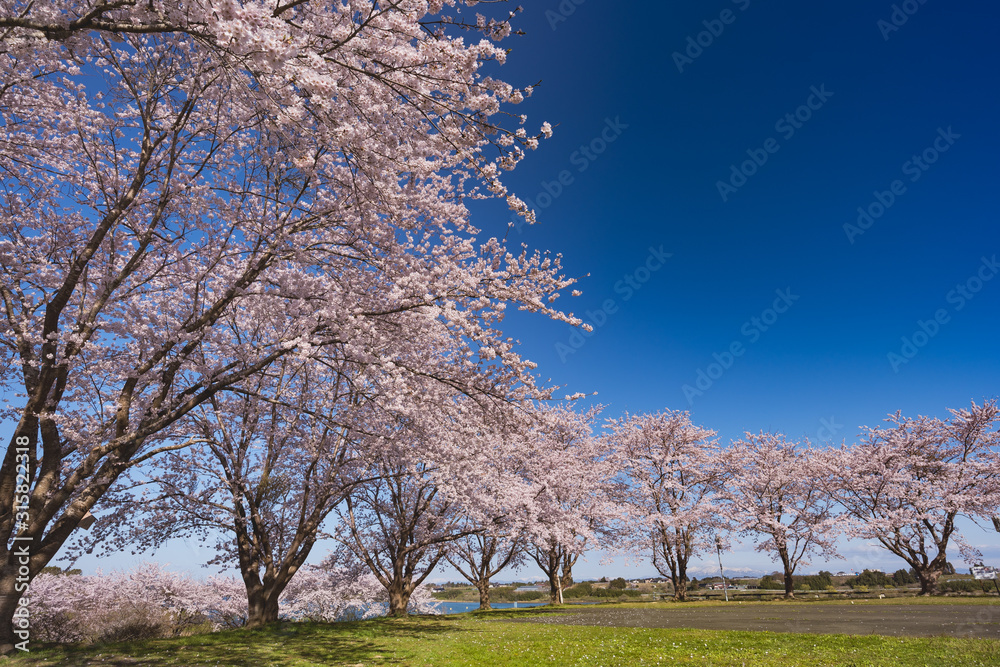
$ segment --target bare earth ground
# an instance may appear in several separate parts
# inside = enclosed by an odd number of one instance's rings
[[[807,605],[749,604],[734,603],[730,605],[705,608],[593,608],[526,619],[522,622],[575,625],[653,628],[680,628],[830,634],[910,636],[933,636],[946,635],[959,637],[1000,639],[1000,605],[981,606],[917,605],[827,605],[816,603]]]

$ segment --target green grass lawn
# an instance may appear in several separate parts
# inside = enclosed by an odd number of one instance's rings
[[[767,606],[776,604],[785,605],[808,604],[837,605],[849,605],[853,604],[874,605],[949,605],[1000,606],[1000,595],[972,595],[888,597],[880,599],[875,596],[846,598],[825,598],[817,599],[811,594],[798,593],[794,599],[787,600],[780,596],[767,600],[740,600],[738,604]],[[614,603],[616,607],[628,608],[657,607],[661,608],[665,605],[679,605],[685,608],[725,606],[734,604],[735,601],[726,602],[721,597],[708,600],[679,603],[672,601],[654,603],[644,602],[626,602]]]
[[[492,667],[520,665],[711,665],[796,667],[800,665],[939,665],[943,667],[1000,665],[1000,641],[972,639],[790,634],[780,633],[598,627],[518,623],[511,620],[545,611],[519,610],[457,615],[330,624],[288,623],[261,631],[236,630],[175,639],[96,646],[32,646],[32,653],[9,660],[8,665],[204,666],[229,665],[247,667],[325,665],[488,665]]]

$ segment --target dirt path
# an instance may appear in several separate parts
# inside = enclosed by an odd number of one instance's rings
[[[734,604],[728,606],[689,608],[592,608],[541,616],[525,621],[555,624],[656,628],[685,628],[830,634],[913,636],[949,635],[963,637],[1000,639],[1000,605],[864,605],[827,605],[816,603],[807,605],[751,604]]]

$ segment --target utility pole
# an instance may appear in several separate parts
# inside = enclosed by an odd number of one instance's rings
[[[723,568],[721,555],[722,549],[721,539],[716,535],[716,544],[719,561],[720,569],[720,573],[722,577],[725,599],[728,603],[728,591],[727,587]]]

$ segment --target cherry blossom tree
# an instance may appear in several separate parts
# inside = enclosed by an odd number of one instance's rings
[[[317,567],[308,566],[296,574],[282,595],[280,608],[283,616],[287,618],[320,622],[334,622],[350,620],[362,620],[382,615],[388,607],[386,603],[386,591],[372,572],[362,564],[355,563],[350,566],[341,565],[329,558]],[[438,602],[434,600],[429,587],[422,584],[415,589],[409,600],[409,612],[422,614],[439,614]]]
[[[201,440],[201,444],[165,454],[158,469],[123,476],[120,491],[112,490],[102,499],[100,521],[86,540],[88,548],[98,544],[104,553],[127,548],[155,548],[176,537],[216,540],[216,556],[209,564],[238,566],[246,587],[247,625],[254,628],[277,620],[283,591],[307,559],[319,535],[321,526],[355,480],[351,442],[350,408],[357,398],[354,382],[359,379],[346,368],[307,364],[286,356],[264,373],[212,398],[183,421]]]
[[[629,415],[609,422],[610,430],[608,437],[614,442],[628,481],[627,504],[632,517],[626,539],[630,551],[643,554],[652,553],[652,562],[661,575],[671,578],[675,600],[685,600],[688,580],[687,567],[692,557],[715,548],[714,531],[722,528],[714,492],[717,480],[715,464],[719,451],[715,441],[715,432],[692,424],[688,412],[668,411],[653,414]]]
[[[500,109],[531,93],[480,73],[484,63],[503,61],[507,52],[492,42],[510,34],[510,16],[464,23],[453,15],[454,2],[264,1],[2,0],[0,6],[0,284],[0,388],[17,396],[0,417],[16,424],[0,472],[0,506],[25,508],[23,517],[6,509],[0,513],[0,649],[12,651],[11,617],[18,603],[17,570],[23,564],[35,576],[125,469],[187,443],[164,435],[174,424],[216,394],[259,373],[285,355],[307,356],[327,345],[343,345],[362,363],[389,365],[384,342],[404,338],[419,347],[421,333],[400,328],[400,312],[438,323],[526,384],[529,366],[493,328],[506,303],[577,324],[548,305],[571,281],[560,276],[558,259],[526,251],[513,255],[495,238],[476,246],[463,199],[498,196],[531,221],[533,216],[500,180],[550,129],[531,135]],[[19,453],[30,478],[26,494],[17,485]],[[248,346],[242,333],[256,329],[267,334]],[[462,32],[485,37],[479,41],[460,38]]]
[[[555,515],[546,491],[525,464],[537,459],[538,449],[526,449],[527,442],[537,447],[531,428],[537,416],[530,402],[478,402],[466,396],[449,400],[444,394],[432,399],[425,390],[394,402],[397,414],[386,413],[384,426],[372,432],[372,442],[363,447],[368,465],[363,474],[368,480],[353,487],[338,510],[341,521],[340,540],[356,559],[365,562],[389,593],[390,615],[404,615],[411,592],[450,554],[452,562],[477,582],[488,606],[488,579],[502,567],[522,557],[519,543],[540,514]]]
[[[809,555],[818,555],[825,558],[838,557],[835,546],[835,539],[840,529],[839,518],[833,511],[833,501],[820,482],[824,468],[807,442],[804,446],[779,434],[762,432],[756,435],[748,432],[720,455],[718,468],[720,491],[719,495],[726,518],[736,533],[753,536],[757,550],[770,553],[771,557],[783,565],[785,597],[794,597],[793,576],[798,565],[807,564]]]
[[[210,623],[216,629],[246,626],[247,620],[247,601],[244,583],[235,577],[214,576],[202,581],[166,569],[156,564],[147,563],[127,572],[97,573],[93,575],[40,574],[31,584],[31,627],[33,640],[65,643],[121,640],[168,636]],[[364,568],[349,568],[326,561],[319,566],[304,568],[297,573],[280,598],[281,616],[289,620],[324,622],[365,619],[381,615],[385,609],[385,591],[374,576]],[[411,599],[412,611],[422,613],[437,613],[437,604],[425,586],[417,589]]]
[[[956,532],[956,519],[960,516],[988,521],[995,515],[1000,504],[1000,412],[994,399],[978,406],[974,401],[968,409],[950,410],[951,419],[927,417],[907,418],[898,413],[888,416],[886,427],[864,428],[862,440],[853,446],[843,447],[826,457],[829,489],[851,519],[848,526],[850,536],[873,541],[903,560],[914,570],[921,585],[921,594],[934,594],[947,565],[946,551],[951,542],[957,542],[969,562],[975,562],[978,555]]]
[[[484,530],[477,518],[496,515],[497,499],[504,495],[499,484],[489,484],[495,478],[480,443],[492,441],[482,420],[489,418],[473,401],[454,399],[421,391],[393,402],[394,411],[386,410],[370,417],[368,441],[361,448],[364,458],[360,473],[364,480],[351,488],[336,511],[339,517],[338,538],[347,552],[366,565],[387,591],[390,616],[406,615],[411,595],[446,556],[447,550],[454,542]],[[381,417],[381,423],[374,423],[375,417]]]
[[[519,535],[507,535],[493,531],[484,531],[467,536],[452,543],[446,552],[445,557],[448,563],[453,567],[466,579],[475,586],[479,595],[479,610],[491,610],[490,593],[491,579],[509,566],[517,566],[525,561],[525,545]]]
[[[388,593],[390,616],[405,616],[414,590],[425,580],[444,557],[448,544],[479,529],[468,522],[455,502],[440,495],[426,464],[417,463],[412,468],[397,461],[382,459],[376,464],[374,480],[357,486],[347,495],[341,515],[344,526],[342,542],[355,558],[365,563]]]
[[[536,411],[532,428],[524,434],[520,450],[521,474],[531,490],[531,502],[525,508],[525,534],[530,546],[527,553],[545,574],[549,582],[551,602],[562,604],[564,588],[572,584],[572,568],[588,548],[611,545],[621,518],[620,487],[618,460],[610,450],[608,441],[597,436],[592,430],[600,408],[577,412],[566,406],[543,406]]]
[[[216,599],[207,587],[187,576],[171,572],[156,564],[145,564],[130,572],[98,573],[94,575],[41,574],[30,584],[32,640],[41,641],[70,642],[109,641],[146,638],[164,633],[170,628],[179,629],[206,622],[205,613]]]
[[[429,331],[420,351],[401,350],[396,363],[421,369],[424,375],[383,372],[380,366],[365,366],[337,357],[340,346],[326,346],[319,357],[302,361],[286,356],[266,371],[218,395],[177,423],[204,442],[166,455],[158,471],[137,470],[135,486],[148,491],[138,494],[129,489],[109,493],[102,502],[102,521],[86,542],[109,551],[135,545],[154,548],[175,537],[216,538],[217,557],[210,564],[238,565],[246,588],[248,626],[257,627],[277,620],[283,592],[307,559],[328,516],[357,483],[379,484],[384,469],[368,464],[373,453],[392,470],[415,460],[427,470],[463,466],[457,474],[442,475],[435,493],[445,484],[450,498],[460,500],[468,517],[474,507],[498,517],[501,482],[485,490],[484,466],[469,475],[469,466],[494,438],[483,431],[483,420],[498,417],[478,408],[464,411],[450,399],[457,386],[470,396],[497,401],[500,407],[519,392],[504,385],[506,376],[489,363],[464,377],[455,358],[454,341],[447,338],[436,347]],[[380,442],[387,433],[376,432],[378,423],[423,423],[426,444],[411,438],[389,438],[392,447]],[[411,398],[402,401],[394,392],[401,392]],[[430,436],[435,425],[444,431]],[[476,404],[467,398],[464,408]]]

